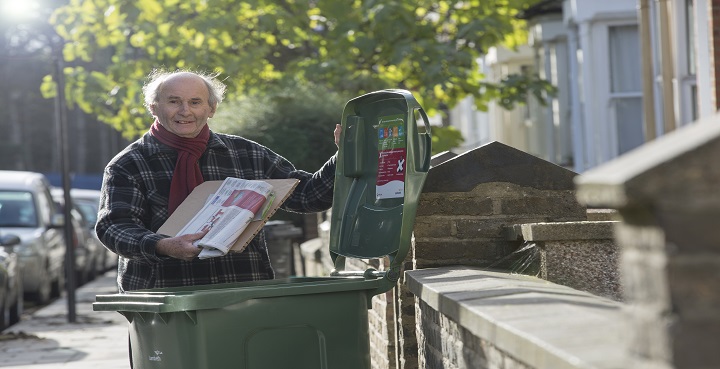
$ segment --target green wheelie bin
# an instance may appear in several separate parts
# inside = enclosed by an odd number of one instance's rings
[[[409,250],[417,205],[430,163],[431,141],[427,116],[410,92],[403,90],[382,90],[357,97],[347,102],[342,117],[342,133],[336,171],[329,250],[336,268],[329,277],[297,277],[253,282],[139,290],[120,294],[98,295],[93,306],[94,311],[117,311],[128,319],[133,361],[136,369],[156,368],[179,369],[261,369],[299,368],[370,369],[368,313],[373,296],[393,289],[399,277],[402,264]],[[368,259],[389,258],[388,270],[347,271],[344,266],[347,257]],[[418,121],[425,123],[426,129],[422,134],[417,128]]]

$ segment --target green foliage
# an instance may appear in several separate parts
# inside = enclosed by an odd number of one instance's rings
[[[452,106],[465,96],[472,95],[481,107],[491,97],[504,94],[502,87],[485,83],[476,63],[477,58],[491,46],[501,43],[512,45],[522,41],[521,22],[514,17],[518,11],[537,0],[354,0],[348,1],[326,0],[307,1],[287,0],[71,0],[69,5],[58,10],[52,19],[58,33],[66,39],[64,55],[68,62],[87,62],[109,51],[112,61],[106,68],[74,67],[66,70],[68,89],[75,97],[72,102],[125,132],[127,137],[136,136],[145,130],[149,122],[140,97],[140,89],[148,72],[157,67],[217,71],[228,84],[229,100],[247,94],[257,94],[287,79],[306,80],[350,97],[385,88],[402,88],[412,91],[431,115],[437,107]]]
[[[434,126],[431,128],[432,146],[431,154],[434,155],[460,146],[464,141],[461,132],[456,128],[452,126],[446,126],[442,127]],[[424,127],[419,130],[424,132]]]
[[[537,75],[532,75],[512,74],[503,79],[502,84],[487,86],[484,82],[483,85],[486,99],[495,100],[503,108],[507,110],[511,110],[518,104],[525,104],[528,100],[530,94],[542,105],[546,104],[546,97],[554,97],[557,93],[557,88],[545,80],[540,79]],[[479,109],[486,111],[487,107],[485,101],[475,101]]]
[[[279,88],[274,88],[262,94],[242,96],[236,101],[221,104],[215,117],[211,119],[210,124],[214,131],[236,134],[263,144],[292,162],[297,168],[312,172],[318,169],[337,149],[333,136],[335,124],[339,124],[346,99],[322,87],[293,80]]]

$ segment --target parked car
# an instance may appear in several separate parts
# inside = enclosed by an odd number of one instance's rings
[[[75,260],[75,280],[77,285],[81,285],[92,280],[101,271],[98,265],[104,256],[103,247],[92,234],[87,220],[75,202],[73,200],[70,212],[73,233],[73,237],[71,241],[73,248]],[[64,191],[60,188],[53,188],[51,191],[57,208],[57,212],[64,214]]]
[[[17,254],[14,249],[15,246],[21,244],[19,236],[7,234],[8,235],[0,235],[0,330],[18,322],[22,314],[24,301],[20,268]]]
[[[34,301],[39,304],[46,304],[51,297],[59,295],[64,285],[64,265],[65,249],[62,217],[57,215],[50,191],[50,184],[46,177],[39,173],[23,171],[0,171],[0,233],[17,235],[22,242],[13,248],[18,255],[24,292]]]
[[[104,256],[101,260],[99,266],[102,271],[117,267],[118,255],[104,247],[98,238],[95,229],[95,224],[96,225],[101,192],[99,190],[83,189],[70,189],[71,197],[78,208],[83,214],[87,222],[90,227],[92,236],[102,248]]]

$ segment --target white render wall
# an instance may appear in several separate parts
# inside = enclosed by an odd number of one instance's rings
[[[617,157],[622,146],[619,137],[624,140],[624,147],[630,147],[622,128],[629,124],[616,116],[619,100],[642,98],[642,92],[621,93],[611,91],[610,33],[613,27],[638,26],[638,0],[564,0],[564,10],[560,23],[552,18],[558,15],[546,15],[537,17],[530,22],[529,44],[515,51],[495,47],[483,58],[484,70],[489,82],[499,82],[503,76],[521,71],[521,66],[533,66],[533,72],[547,78],[562,90],[550,107],[538,106],[535,102],[507,111],[490,102],[487,112],[476,111],[471,100],[465,101],[452,110],[449,123],[459,128],[467,140],[460,153],[488,142],[498,141],[559,164],[571,156],[574,161],[573,170],[580,173]],[[678,127],[693,122],[693,111],[700,118],[714,114],[710,82],[710,50],[707,19],[708,0],[695,0],[695,25],[685,25],[685,0],[670,0],[673,44],[674,102]],[[655,92],[656,130],[658,135],[663,135],[662,98],[660,83],[655,76]],[[687,33],[679,29],[687,27],[694,33],[695,75],[687,73]],[[692,86],[697,90],[697,110],[693,109]],[[566,54],[566,60],[559,60],[561,52]],[[651,0],[651,6],[657,6],[655,0]],[[659,61],[654,60],[656,69]]]
[[[525,120],[526,106],[519,106],[509,112],[493,102],[489,102],[487,111],[478,110],[475,106],[473,99],[469,97],[463,100],[450,111],[450,124],[461,131],[465,141],[459,149],[452,150],[459,154],[493,141],[498,141],[528,152],[528,132]],[[527,45],[522,45],[515,51],[500,47],[491,48],[488,53],[480,62],[484,74],[488,82],[498,82],[507,75],[521,73],[522,66],[533,66],[532,49]]]
[[[579,76],[571,76],[579,95],[571,98],[580,100],[571,102],[571,106],[580,106],[583,114],[572,114],[574,131],[573,136],[574,140],[581,140],[580,144],[574,143],[575,171],[581,172],[614,158],[618,155],[617,130],[612,116],[610,91],[609,30],[611,26],[637,25],[637,3],[633,0],[608,0],[604,1],[588,0],[566,0],[565,5],[565,23],[569,32],[575,32],[571,37],[577,40],[578,51],[569,53],[570,64],[577,64]]]
[[[566,19],[571,18],[577,23],[592,22],[601,19],[613,19],[617,17],[619,13],[624,16],[624,13],[631,12],[635,13],[638,4],[636,0],[605,0],[601,1],[595,0],[566,0],[564,6],[565,10],[564,14]]]

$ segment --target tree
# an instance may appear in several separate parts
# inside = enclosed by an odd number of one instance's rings
[[[432,153],[433,155],[450,150],[459,146],[464,142],[461,132],[456,128],[452,126],[444,126],[440,127],[433,127],[431,132],[432,144]]]
[[[230,101],[219,109],[217,114],[210,120],[210,126],[215,130],[227,133],[240,135],[248,139],[256,141],[269,147],[282,156],[291,160],[297,168],[313,172],[320,168],[337,149],[333,141],[333,133],[336,123],[340,123],[343,108],[347,99],[325,88],[300,81],[288,81],[281,87],[272,89],[262,94],[241,96],[237,101]]]
[[[0,120],[0,132],[4,132],[3,143],[0,147],[0,169],[25,170],[51,173],[60,171],[58,128],[54,98],[56,89],[51,76],[58,65],[56,58],[62,50],[61,46],[64,41],[49,22],[49,18],[55,9],[68,4],[68,0],[45,0],[41,2],[32,0],[17,1],[13,0],[0,0],[0,79],[3,87],[0,91],[0,101],[4,101],[6,107]],[[105,165],[126,143],[120,139],[118,132],[78,109],[68,109],[66,113],[69,131],[70,171],[77,174],[101,172]],[[41,83],[44,88],[39,90]]]
[[[38,89],[44,75],[52,72],[52,50],[60,37],[55,37],[52,29],[47,23],[48,12],[41,9],[31,9],[23,7],[23,3],[13,3],[0,1],[0,77],[3,87],[0,91],[0,100],[5,102],[6,108],[0,123],[0,130],[3,134],[3,143],[0,147],[0,169],[22,170],[31,169],[50,171],[55,163],[53,159],[57,154],[55,145],[48,145],[57,135],[53,118],[53,103],[42,98]],[[36,141],[43,145],[35,145]],[[26,87],[32,85],[32,90]]]
[[[350,96],[386,88],[402,88],[412,91],[430,114],[437,108],[449,107],[468,95],[473,96],[481,110],[491,97],[507,104],[525,100],[524,91],[548,87],[533,78],[518,79],[508,86],[485,83],[476,63],[477,58],[490,47],[500,43],[513,44],[522,37],[516,13],[536,0],[450,0],[440,1],[418,0],[275,0],[73,0],[57,12],[53,20],[57,30],[67,41],[63,54],[67,61],[90,60],[101,52],[110,50],[113,62],[102,70],[79,66],[66,70],[68,87],[75,104],[133,137],[145,131],[149,122],[141,100],[141,85],[149,71],[158,67],[216,71],[229,85],[229,98],[261,91],[286,79],[303,79]]]

